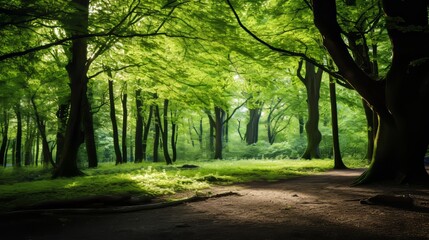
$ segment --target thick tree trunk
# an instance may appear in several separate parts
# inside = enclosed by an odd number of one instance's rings
[[[122,164],[123,162],[122,156],[119,143],[119,137],[117,124],[116,117],[114,101],[113,83],[113,79],[108,81],[109,89],[109,93],[110,113],[110,117],[112,125],[113,135],[114,146],[114,150],[116,158],[115,163],[118,164]]]
[[[257,109],[249,109],[249,121],[246,127],[246,141],[248,145],[257,143],[258,142],[259,128],[259,119],[260,121],[261,112],[262,112],[260,108],[255,108]]]
[[[125,83],[121,100],[122,104],[123,115],[122,124],[122,154],[123,154],[122,158],[125,164],[128,160],[127,151],[127,124],[128,118],[127,120],[128,115],[127,102],[127,96],[128,96],[126,92],[127,90],[126,83]]]
[[[71,58],[66,67],[69,76],[71,92],[70,99],[70,113],[67,126],[60,162],[54,173],[53,177],[71,177],[84,174],[78,169],[77,162],[77,153],[82,142],[83,136],[81,129],[82,115],[82,104],[83,98],[86,93],[87,82],[88,80],[86,75],[88,68],[86,65],[87,61],[87,40],[83,38],[72,40],[71,49]],[[73,0],[72,2],[75,8],[75,12],[71,14],[71,18],[68,22],[68,30],[72,36],[86,35],[88,31],[89,0]]]
[[[305,84],[307,92],[308,119],[305,125],[307,136],[307,146],[305,151],[302,156],[302,158],[307,159],[317,159],[321,158],[319,149],[319,145],[321,141],[322,137],[321,133],[318,128],[319,120],[319,109],[320,85],[322,77],[322,71],[320,68],[316,73],[314,65],[306,61],[305,64],[306,73],[304,78],[300,77],[301,81]],[[300,66],[297,73],[300,73]]]
[[[365,183],[382,180],[395,180],[402,183],[424,182],[428,184],[429,178],[424,165],[424,158],[429,142],[429,111],[429,60],[429,33],[420,29],[428,29],[428,1],[420,1],[383,0],[383,7],[388,20],[387,28],[393,47],[393,57],[391,67],[384,82],[377,82],[372,79],[353,62],[341,36],[341,30],[337,22],[335,0],[313,0],[313,7],[316,24],[323,36],[324,43],[338,67],[344,77],[372,107],[378,113],[379,121],[377,135],[372,162],[368,170],[355,183]]]
[[[143,111],[143,103],[141,93],[141,89],[137,89],[135,92],[136,104],[136,118],[135,139],[135,150],[135,163],[140,163],[144,159],[143,154],[143,115],[142,117]]]

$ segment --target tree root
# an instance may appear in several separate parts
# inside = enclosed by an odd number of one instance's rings
[[[177,200],[156,203],[146,204],[132,205],[111,207],[97,208],[52,208],[32,209],[28,209],[12,211],[0,214],[0,216],[5,216],[19,214],[43,213],[58,214],[102,214],[121,213],[136,212],[134,211],[148,210],[176,206],[181,204],[193,202],[204,201],[211,198],[217,198],[229,196],[242,196],[238,193],[234,192],[225,192],[217,194],[206,196],[195,195],[191,197]]]

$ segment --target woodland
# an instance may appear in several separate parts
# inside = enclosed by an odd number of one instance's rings
[[[119,166],[125,163],[160,162],[171,166],[185,160],[208,159],[334,159],[334,168],[346,168],[342,158],[367,159],[369,166],[355,184],[391,180],[401,183],[428,182],[424,161],[429,141],[429,90],[428,1],[372,0],[218,0],[135,0],[1,1],[0,7],[0,102],[1,137],[0,164],[5,168],[42,168],[51,170],[53,178],[81,176],[82,169],[96,168],[103,163],[114,163]]]

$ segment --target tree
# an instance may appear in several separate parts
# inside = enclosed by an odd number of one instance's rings
[[[116,117],[115,108],[114,97],[113,84],[113,80],[109,80],[109,92],[110,118],[111,120],[113,133],[114,149],[116,160],[115,159],[116,164],[122,164],[123,162],[121,151],[119,143],[119,138],[118,127]]]
[[[337,66],[341,75],[359,93],[378,115],[378,123],[377,136],[372,161],[368,170],[355,183],[365,183],[383,180],[395,180],[401,183],[427,182],[429,178],[423,161],[429,142],[429,112],[425,110],[429,107],[429,60],[429,47],[427,43],[429,39],[429,32],[424,30],[428,28],[428,1],[411,1],[389,0],[382,1],[384,11],[386,15],[386,26],[392,45],[393,56],[391,66],[383,81],[376,81],[362,70],[351,57],[341,35],[342,31],[337,20],[336,0],[313,0],[313,6],[314,22],[323,37],[323,43]]]
[[[0,148],[0,167],[5,166],[5,159],[7,147],[8,139],[9,121],[8,116],[8,112],[5,110],[3,110],[1,122],[0,124],[1,124],[2,142]]]
[[[122,158],[124,163],[126,163],[128,158],[127,155],[127,124],[128,118],[127,99],[127,83],[125,82],[123,86],[122,92],[121,96],[122,94],[121,100],[123,112],[122,127]]]
[[[338,120],[337,101],[336,92],[336,84],[334,79],[330,75],[329,82],[330,98],[331,114],[332,134],[333,142],[334,164],[334,169],[345,169],[347,168],[344,163],[342,159],[342,157],[340,149],[339,137]]]
[[[81,109],[82,103],[86,94],[87,82],[88,81],[87,76],[88,66],[86,66],[87,60],[87,39],[80,36],[88,34],[89,0],[73,0],[72,4],[74,7],[70,22],[67,22],[70,33],[73,38],[70,50],[71,57],[66,67],[69,76],[71,93],[70,98],[70,112],[64,139],[64,146],[61,154],[61,158],[59,164],[54,173],[54,177],[69,177],[81,175],[83,173],[78,169],[77,162],[77,154],[83,138],[84,137],[81,130],[82,114]]]
[[[307,146],[305,151],[301,157],[305,159],[320,158],[319,145],[322,139],[321,133],[318,127],[319,119],[319,109],[320,87],[322,76],[323,71],[319,68],[316,73],[315,67],[313,64],[307,61],[305,63],[305,77],[301,76],[301,72],[303,61],[301,60],[298,67],[297,74],[299,78],[306,88],[307,98],[308,114],[308,118],[305,127],[307,135]]]

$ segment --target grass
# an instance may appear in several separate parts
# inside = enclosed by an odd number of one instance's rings
[[[322,160],[234,160],[191,161],[183,162],[168,166],[162,163],[151,163],[147,162],[139,164],[130,163],[117,166],[110,163],[101,164],[97,169],[84,169],[86,176],[73,178],[50,179],[50,171],[42,168],[0,169],[0,212],[9,211],[15,208],[28,206],[45,201],[68,199],[90,196],[101,195],[130,194],[150,198],[187,190],[196,191],[208,188],[213,184],[228,184],[253,181],[273,181],[325,171],[333,168],[333,160],[326,159]],[[366,166],[365,162],[357,160],[345,160],[347,166],[353,168]],[[185,164],[197,165],[199,168],[185,169],[178,168]]]

